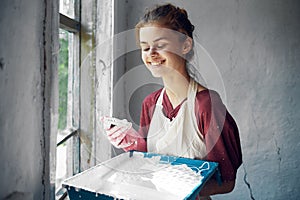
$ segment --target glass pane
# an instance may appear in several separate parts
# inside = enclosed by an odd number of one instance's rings
[[[67,122],[68,99],[68,76],[69,56],[69,34],[67,31],[60,29],[59,36],[60,47],[59,56],[59,66],[58,70],[59,80],[59,115],[58,128],[59,130],[63,130],[66,128]]]
[[[65,15],[71,18],[75,19],[75,0],[60,0],[60,6],[59,11],[60,13]]]
[[[66,31],[60,28],[59,33],[59,41],[60,45],[59,58],[58,74],[59,80],[59,108],[58,112],[59,116],[58,123],[58,127],[57,142],[59,142],[71,132],[65,130],[70,127],[69,122],[71,117],[69,113],[71,109],[69,103],[70,98],[68,97],[70,88],[70,84],[71,80],[68,80],[73,76],[69,73],[72,68],[72,53],[71,55],[73,44],[73,34]],[[69,175],[68,170],[68,152],[70,148],[70,143],[68,141],[63,144],[57,147],[56,154],[56,191],[57,195],[62,192],[58,191],[61,187],[62,181],[66,179]]]
[[[56,181],[55,185],[56,191],[56,197],[60,197],[63,194],[64,190],[62,187],[62,181],[64,181],[67,177],[67,147],[66,143],[57,147],[56,152]]]

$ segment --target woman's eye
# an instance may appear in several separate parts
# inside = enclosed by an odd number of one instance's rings
[[[160,44],[156,46],[158,47],[156,48],[161,49],[163,48],[167,45],[165,44]]]
[[[152,47],[152,48],[157,50],[165,48],[166,44],[158,44]],[[150,50],[151,46],[149,46],[145,47],[141,46],[141,50],[145,52]]]
[[[151,48],[147,47],[142,48],[142,51],[147,51]]]

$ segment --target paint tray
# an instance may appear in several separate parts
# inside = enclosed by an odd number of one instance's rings
[[[131,151],[119,155],[111,159],[99,164],[68,179],[63,182],[63,186],[67,189],[70,200],[76,200],[83,199],[88,200],[101,199],[105,199],[109,200],[118,199],[157,200],[170,199],[174,200],[178,199],[195,199],[198,194],[205,183],[215,174],[217,179],[221,176],[218,171],[218,163],[184,158],[143,152]]]

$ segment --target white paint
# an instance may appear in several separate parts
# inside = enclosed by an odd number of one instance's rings
[[[180,200],[192,193],[193,190],[199,186],[203,178],[200,173],[197,173],[185,164],[173,165],[160,161],[160,156],[154,156],[150,158],[144,158],[144,154],[136,152],[131,156],[129,158],[129,153],[125,153],[105,162],[100,164],[65,181],[64,184],[66,187],[73,186],[78,193],[82,189],[98,194],[103,194],[115,197],[119,199],[141,199],[139,200],[156,199],[160,200],[169,199]],[[206,166],[202,169],[201,165],[198,170],[203,170]]]
[[[102,116],[110,116],[112,109],[112,86],[112,60],[113,54],[112,50],[113,44],[107,42],[113,36],[112,29],[113,29],[112,18],[113,4],[111,0],[99,1],[90,0],[82,2],[82,14],[81,18],[82,22],[82,27],[85,32],[84,37],[82,37],[82,45],[81,54],[82,60],[80,68],[80,117],[81,151],[81,171],[85,170],[99,163],[111,158],[111,146],[107,138],[100,120]]]

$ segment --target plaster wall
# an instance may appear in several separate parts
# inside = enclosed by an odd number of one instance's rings
[[[2,0],[0,8],[0,99],[0,144],[1,148],[0,155],[1,160],[0,165],[0,199],[34,199],[38,200],[43,199],[49,199],[50,187],[49,166],[50,122],[50,100],[49,95],[51,91],[49,75],[51,59],[52,55],[51,50],[51,21],[52,3],[45,1],[32,0],[26,1],[12,0]]]
[[[221,97],[238,124],[242,146],[244,164],[239,168],[235,188],[232,193],[224,195],[217,195],[212,199],[299,199],[300,195],[298,181],[300,177],[298,167],[300,163],[299,155],[300,151],[299,133],[300,129],[299,121],[300,97],[299,89],[300,83],[300,23],[300,6],[299,1],[293,0],[284,1],[280,0],[249,1],[245,0],[237,1],[231,0],[223,1],[174,0],[168,1],[186,9],[195,28],[195,41],[201,44],[208,52],[218,67],[225,89],[225,94]],[[131,84],[133,77],[137,83],[141,80],[152,84],[151,75],[144,70],[140,70],[139,76],[133,76],[124,81],[124,102],[133,99],[123,108],[127,118],[138,122],[140,103],[148,91],[154,90],[158,85],[145,84],[138,87]],[[129,0],[119,2],[127,13],[117,18],[118,22],[126,24],[125,30],[130,30],[137,23],[145,8],[164,1]],[[127,46],[127,53],[125,57],[125,67],[126,71],[141,69],[142,64],[138,50]],[[136,90],[134,96],[130,92],[134,86]]]

